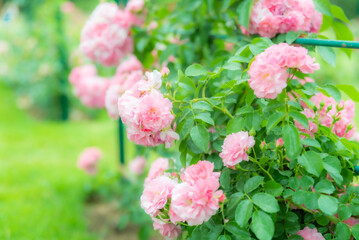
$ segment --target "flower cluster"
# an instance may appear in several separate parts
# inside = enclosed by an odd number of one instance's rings
[[[88,173],[89,175],[93,175],[96,174],[97,170],[97,162],[101,159],[102,155],[102,154],[101,150],[96,147],[88,147],[90,148],[86,148],[80,155],[77,163],[78,168],[82,169]]]
[[[297,31],[318,32],[321,26],[323,18],[319,12],[315,10],[313,0],[256,0],[252,9],[248,31],[243,27],[241,27],[244,34],[258,34],[263,37],[267,37],[271,38],[280,33],[286,33],[290,31]]]
[[[95,108],[103,108],[105,105],[105,96],[109,86],[110,86],[110,82],[108,79],[98,76],[96,68],[94,65],[85,65],[73,69],[69,76],[69,81],[73,86],[74,95],[79,98],[82,103],[83,104],[88,107]]]
[[[119,118],[118,103],[118,98],[127,90],[131,89],[138,81],[142,80],[143,76],[143,67],[142,65],[135,56],[130,56],[121,63],[118,67],[114,76],[111,80],[111,85],[108,89],[106,93],[105,102],[105,106],[110,117],[114,119]]]
[[[132,88],[135,84],[143,78],[143,66],[137,59],[135,56],[130,56],[122,62],[118,67],[115,75],[110,78],[99,77],[95,65],[86,65],[75,68],[71,71],[69,78],[69,82],[74,86],[74,93],[84,105],[93,108],[106,108],[110,117],[117,119],[119,117],[118,108],[118,97],[127,90]]]
[[[224,166],[235,169],[234,168],[235,165],[242,161],[247,161],[249,160],[249,156],[247,155],[248,149],[253,147],[255,143],[253,136],[249,136],[248,132],[246,132],[240,131],[242,132],[235,133],[228,135],[225,139],[222,147],[222,151],[219,155],[223,160]]]
[[[141,80],[134,85],[131,89],[127,91],[118,100],[119,114],[122,120],[128,127],[127,132],[128,138],[137,144],[145,146],[156,146],[160,144],[166,144],[166,148],[172,146],[174,141],[179,139],[178,135],[171,127],[174,116],[171,111],[172,109],[172,103],[166,98],[162,94],[159,90],[162,84],[161,74],[155,70],[156,71],[146,73],[146,79]]]
[[[206,161],[200,161],[196,164],[191,166],[184,170],[180,177],[175,174],[164,173],[165,170],[162,164],[165,161],[168,168],[168,159],[158,159],[151,167],[149,176],[144,186],[144,190],[141,199],[141,206],[147,214],[151,216],[154,222],[154,228],[159,230],[162,235],[167,238],[176,238],[180,233],[182,229],[178,225],[185,221],[189,226],[199,225],[208,220],[215,214],[219,208],[219,203],[225,199],[223,192],[218,190],[220,173],[214,172],[214,167],[213,163]]]
[[[255,95],[259,98],[266,98],[273,99],[277,97],[287,85],[287,80],[289,76],[288,69],[297,69],[304,73],[312,73],[319,68],[319,64],[314,62],[315,59],[309,56],[306,48],[291,46],[285,43],[279,43],[281,44],[273,45],[268,48],[262,53],[256,56],[255,61],[252,63],[248,72],[250,76],[249,83],[250,87],[254,90]]]
[[[118,8],[117,4],[111,3],[102,3],[97,6],[82,30],[80,48],[84,54],[92,60],[100,63],[106,66],[114,66],[118,64],[123,57],[133,51],[133,41],[130,30],[131,26],[140,24],[141,20],[133,13],[143,6],[142,1],[130,1],[129,7],[123,10]]]
[[[311,98],[311,100],[315,105],[317,112],[305,105],[305,107],[302,113],[309,119],[309,131],[303,127],[300,123],[296,122],[295,123],[299,130],[312,136],[316,133],[318,129],[317,125],[313,123],[314,119],[318,119],[318,123],[331,129],[337,136],[341,137],[345,137],[349,139],[353,137],[355,133],[355,124],[354,120],[355,112],[355,106],[353,100],[344,101],[342,100],[338,105],[332,97],[328,97],[321,93],[317,93],[316,95]]]

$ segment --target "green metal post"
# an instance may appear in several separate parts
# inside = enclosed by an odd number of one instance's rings
[[[123,165],[125,162],[125,152],[124,135],[124,126],[122,121],[121,118],[119,118],[118,123],[118,129],[119,151],[119,159],[121,164]]]
[[[64,121],[68,120],[69,112],[68,86],[68,82],[67,78],[70,68],[69,69],[68,58],[68,53],[66,44],[66,40],[64,38],[63,20],[62,15],[60,8],[61,7],[58,7],[56,12],[57,26],[57,45],[58,53],[61,69],[59,76],[60,86],[60,93],[59,97],[61,112],[61,120]]]
[[[119,118],[118,123],[118,132],[119,150],[119,156],[120,164],[123,165],[124,165],[125,161],[125,151],[124,136],[125,132],[124,129],[124,125],[121,119],[122,118]],[[124,5],[125,7],[127,3],[127,0],[122,0],[123,1]],[[117,3],[121,0],[115,0]]]
[[[298,38],[294,43],[304,45],[324,46],[331,47],[346,48],[359,49],[359,42],[353,41],[332,40],[317,39]]]

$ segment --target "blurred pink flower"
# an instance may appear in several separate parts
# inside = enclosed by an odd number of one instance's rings
[[[78,167],[79,168],[87,172],[89,175],[93,175],[97,173],[97,164],[100,159],[101,159],[102,155],[102,153],[100,149],[96,147],[88,147],[90,148],[86,148],[80,155],[78,159],[77,165]]]
[[[126,10],[133,12],[139,12],[143,10],[145,5],[145,4],[144,0],[131,0],[127,3],[126,8]]]
[[[164,173],[164,171],[168,170],[169,166],[169,160],[166,158],[158,158],[157,160],[152,163],[147,177],[145,180],[145,184],[146,184],[160,176]]]
[[[75,4],[73,2],[69,1],[66,1],[62,3],[61,7],[61,11],[64,13],[69,13],[73,12],[76,8]]]
[[[257,33],[263,37],[267,37],[271,38],[280,33],[286,33],[290,31],[300,31],[318,32],[322,23],[322,14],[316,11],[312,0],[258,0],[253,4],[249,25],[249,30],[242,28],[242,32],[247,35],[250,34],[257,34]]]
[[[133,51],[133,40],[130,31],[130,27],[133,25],[139,24],[139,21],[135,15],[128,11],[119,9],[117,5],[113,3],[100,3],[93,12],[82,30],[80,48],[85,55],[92,60],[100,63],[106,66],[113,66],[118,64],[122,58]]]
[[[139,156],[135,158],[129,163],[129,170],[133,173],[137,175],[141,175],[144,171],[146,164],[146,158],[142,156]]]
[[[172,240],[177,239],[177,238],[181,233],[181,227],[177,225],[170,223],[166,223],[159,219],[155,218],[153,218],[153,224],[154,230],[158,230],[161,235],[167,240],[174,239]]]
[[[301,236],[305,239],[303,240],[325,240],[325,239],[322,234],[317,231],[317,229],[310,229],[309,227],[305,227],[304,229],[297,232],[297,235]]]

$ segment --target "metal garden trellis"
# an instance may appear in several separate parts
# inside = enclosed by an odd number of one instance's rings
[[[340,48],[359,49],[359,42],[355,41],[335,40],[318,39],[302,38],[297,38],[294,42],[295,44],[306,45],[318,46],[333,47]],[[119,118],[118,123],[118,129],[119,149],[119,153],[120,163],[123,164],[125,163],[125,153],[124,138],[124,134],[125,132],[123,123],[121,119],[122,118]],[[115,0],[118,5],[121,1],[125,7],[128,1],[129,0]],[[354,168],[354,172],[358,174],[359,174],[359,166],[355,166]],[[220,36],[220,38],[224,38],[226,37]]]

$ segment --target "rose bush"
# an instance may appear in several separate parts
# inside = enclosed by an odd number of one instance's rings
[[[134,53],[148,73],[138,75],[130,86],[111,92],[111,116],[118,115],[127,127],[128,138],[135,143],[156,151],[167,158],[160,158],[153,163],[144,184],[144,190],[141,197],[141,207],[153,220],[153,226],[167,239],[251,239],[342,239],[359,238],[359,226],[356,219],[359,215],[359,189],[354,182],[354,172],[359,156],[359,143],[355,140],[354,105],[352,100],[342,101],[341,90],[354,100],[359,93],[346,85],[327,84],[320,86],[308,76],[321,68],[313,56],[315,49],[327,63],[335,63],[335,53],[329,48],[300,46],[292,43],[299,37],[318,38],[315,32],[333,27],[339,39],[345,33],[349,41],[352,36],[344,23],[347,19],[341,10],[327,1],[264,0],[222,1],[204,1],[198,0],[167,4],[166,8],[153,2],[146,2],[147,11],[137,9],[143,7],[141,1],[130,1],[131,14],[140,12],[147,17],[143,25],[133,27],[130,34],[134,40]],[[260,34],[247,36],[239,35],[241,30],[247,34]],[[118,109],[113,107],[118,93]],[[130,68],[129,74],[139,70]],[[167,150],[162,146],[173,147]],[[162,75],[158,70],[163,67]]]

